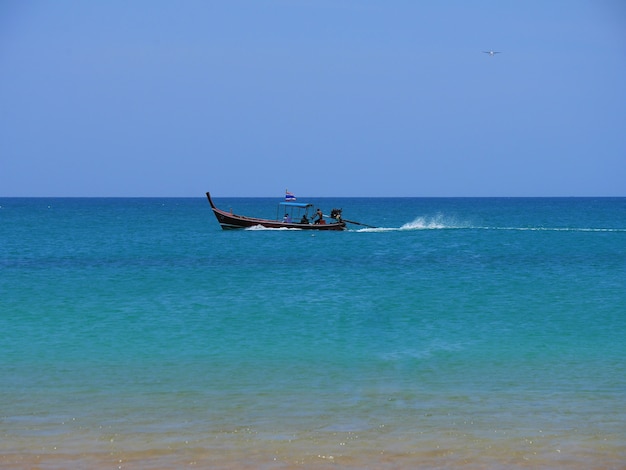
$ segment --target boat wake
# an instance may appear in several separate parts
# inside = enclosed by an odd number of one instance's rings
[[[360,232],[379,232],[402,231],[435,230],[464,229],[472,227],[469,224],[457,221],[439,214],[439,215],[432,217],[418,217],[411,222],[405,224],[399,227],[389,227],[363,228],[356,231]]]
[[[626,233],[626,228],[595,228],[573,227],[539,227],[541,226],[517,227],[479,226],[466,222],[460,221],[442,215],[438,215],[433,217],[419,217],[399,227],[372,227],[353,229],[352,232],[371,233],[394,232],[433,230],[473,230],[496,231],[517,231],[522,232],[526,231],[547,232],[609,232]],[[249,231],[301,231],[303,229],[282,227],[280,228],[269,228],[259,225],[243,229]]]
[[[361,232],[382,232],[405,231],[436,230],[474,230],[497,231],[514,231],[561,232],[609,232],[626,233],[626,228],[562,227],[540,227],[542,226],[514,227],[482,226],[474,225],[468,222],[456,220],[442,215],[438,215],[434,217],[418,217],[411,222],[406,223],[399,227],[360,228],[354,231]]]
[[[558,232],[619,232],[626,233],[626,228],[592,228],[570,227],[471,227],[475,229],[507,231],[535,231]]]

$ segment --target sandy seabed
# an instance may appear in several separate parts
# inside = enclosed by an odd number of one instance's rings
[[[23,440],[17,445],[18,449],[12,450],[5,440],[0,458],[0,468],[5,469],[113,469],[147,469],[206,468],[230,470],[320,468],[351,469],[442,469],[460,467],[470,469],[524,469],[551,468],[584,470],[595,469],[626,469],[626,441],[617,436],[607,437],[590,436],[584,439],[569,440],[563,436],[512,437],[501,435],[488,438],[450,433],[446,436],[425,436],[420,433],[406,435],[370,436],[352,432],[315,433],[305,436],[261,436],[249,429],[238,429],[195,441],[178,441],[174,435],[156,440],[149,436],[136,436],[126,440],[118,436],[105,436],[94,446],[89,446],[82,438],[64,440],[60,445],[25,449]]]

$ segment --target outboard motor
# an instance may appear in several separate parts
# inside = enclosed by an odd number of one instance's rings
[[[331,211],[330,216],[331,218],[336,220],[339,222],[341,222],[341,217],[342,209],[338,209],[334,208]]]

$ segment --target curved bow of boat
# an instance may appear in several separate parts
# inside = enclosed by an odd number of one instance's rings
[[[210,204],[213,209],[216,209],[216,207],[212,200],[210,193],[211,192],[206,192],[206,195]]]

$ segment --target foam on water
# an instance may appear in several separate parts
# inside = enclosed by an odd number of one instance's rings
[[[255,225],[257,226],[253,226],[245,228],[244,230],[249,231],[302,231],[302,229],[290,227],[276,227],[278,228],[265,227],[261,225]]]
[[[404,224],[399,227],[374,227],[362,228],[354,231],[363,232],[383,232],[406,231],[431,230],[453,230],[466,229],[496,231],[527,231],[550,232],[594,232],[599,233],[608,232],[622,233],[626,232],[626,228],[605,228],[583,227],[544,227],[540,226],[514,227],[482,226],[476,226],[469,223],[460,223],[454,219],[450,219],[441,215],[433,218],[425,217],[418,217],[411,222]]]
[[[400,230],[421,230],[446,229],[467,228],[467,223],[462,223],[450,217],[443,214],[438,214],[433,217],[423,217],[425,216],[418,217],[411,222],[400,227]]]
[[[457,221],[456,219],[442,214],[438,214],[432,217],[426,216],[418,216],[412,221],[404,224],[399,227],[375,227],[358,229],[359,232],[382,232],[405,231],[432,230],[460,229],[465,228],[470,228],[470,225],[466,223]]]

